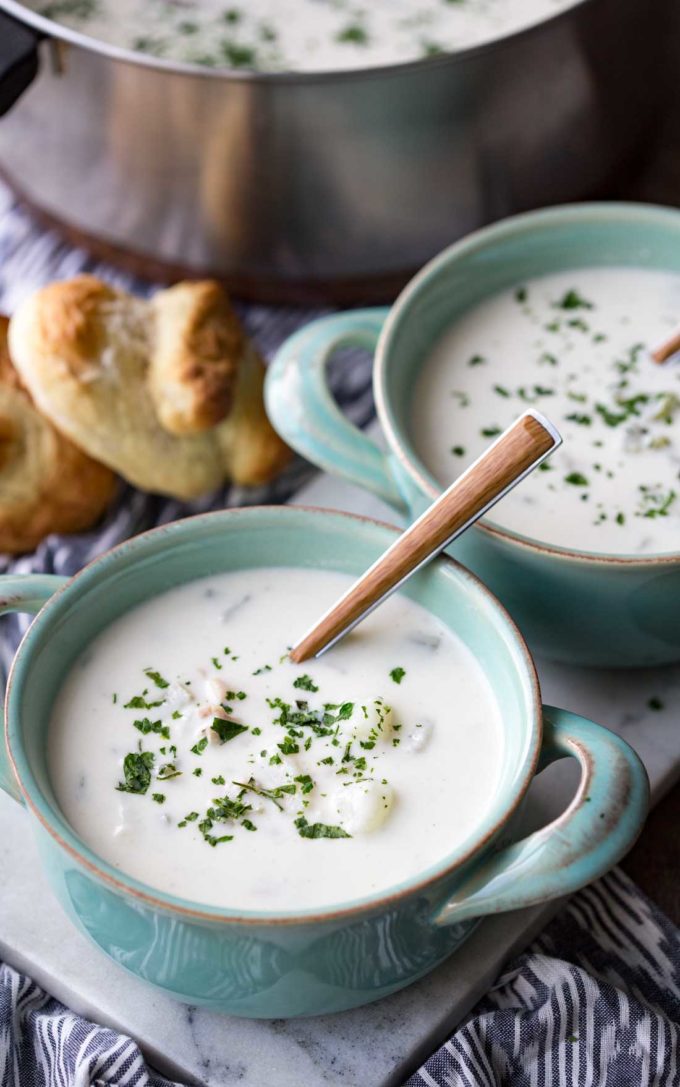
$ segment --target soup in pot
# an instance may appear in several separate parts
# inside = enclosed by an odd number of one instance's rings
[[[537,23],[571,6],[574,0],[370,0],[246,0],[83,0],[34,0],[26,6],[49,18],[108,43],[163,58],[216,68],[274,71],[319,71],[388,65],[475,46]]]
[[[503,751],[500,709],[482,668],[459,638],[437,618],[403,595],[393,596],[329,654],[300,666],[290,663],[286,650],[352,583],[348,575],[304,569],[268,568],[210,576],[169,591],[134,608],[103,631],[74,664],[55,702],[47,753],[52,783],[63,813],[82,840],[111,865],[157,889],[200,903],[237,909],[290,910],[329,906],[388,890],[441,861],[474,833],[491,806],[500,779]]]

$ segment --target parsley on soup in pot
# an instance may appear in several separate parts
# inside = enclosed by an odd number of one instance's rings
[[[37,13],[110,44],[170,60],[186,62],[210,68],[286,71],[332,70],[394,64],[467,48],[528,27],[572,6],[573,0],[369,0],[242,0],[231,3],[220,0],[115,0],[31,0],[29,6]]]
[[[262,568],[203,577],[137,606],[107,627],[77,660],[57,697],[49,734],[49,767],[58,803],[78,835],[108,863],[158,889],[204,904],[241,909],[288,909],[322,907],[384,891],[436,863],[472,835],[491,806],[500,781],[503,751],[500,709],[482,668],[459,638],[436,617],[403,595],[393,596],[326,657],[297,666],[287,658],[290,639],[305,628],[353,582],[347,575],[306,569]]]
[[[549,545],[596,553],[640,556],[677,551],[680,529],[680,366],[656,366],[649,353],[680,320],[680,274],[637,267],[592,267],[545,275],[486,299],[457,320],[434,347],[418,379],[412,418],[412,438],[419,457],[442,485],[448,485],[519,412],[531,404],[547,411],[564,436],[563,447],[495,508],[489,522]]]

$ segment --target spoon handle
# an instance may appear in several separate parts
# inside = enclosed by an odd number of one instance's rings
[[[654,361],[659,364],[663,364],[680,351],[680,331],[676,331],[670,338],[653,350],[651,354]]]
[[[291,660],[298,663],[319,655],[342,637],[417,570],[431,560],[511,489],[551,452],[561,444],[561,437],[551,423],[537,411],[530,410],[517,419],[395,542],[321,619],[289,654]]]

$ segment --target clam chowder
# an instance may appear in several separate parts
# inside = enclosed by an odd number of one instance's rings
[[[402,62],[477,45],[541,21],[573,5],[574,0],[369,0],[226,0],[32,0],[27,5],[37,13],[110,44],[159,57],[216,68],[292,71],[349,69]]]
[[[56,700],[47,745],[51,780],[62,811],[80,838],[111,865],[155,888],[199,903],[241,909],[281,910],[322,907],[386,890],[442,860],[475,831],[491,804],[500,777],[503,749],[499,708],[485,675],[467,648],[442,622],[406,597],[395,595],[331,652],[301,666],[290,663],[286,650],[351,583],[347,575],[303,569],[267,568],[211,576],[171,590],[138,606],[105,629],[73,666]]]
[[[414,399],[412,438],[416,453],[442,485],[448,485],[484,448],[530,404],[544,411],[561,431],[565,444],[495,507],[489,522],[549,544],[598,553],[646,555],[680,550],[680,364],[675,359],[660,367],[649,354],[680,323],[680,275],[641,268],[603,268],[574,270],[531,280],[481,303],[455,322],[434,348],[419,377]]]

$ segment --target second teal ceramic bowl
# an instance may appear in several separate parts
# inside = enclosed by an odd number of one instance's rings
[[[429,971],[460,945],[482,915],[517,908],[565,894],[602,874],[629,848],[643,824],[648,802],[647,774],[630,747],[608,731],[564,710],[541,708],[539,687],[531,656],[509,616],[476,578],[450,560],[440,559],[410,583],[405,591],[456,631],[482,664],[502,708],[505,743],[502,779],[491,807],[469,838],[433,866],[378,894],[321,908],[274,912],[266,908],[245,912],[207,906],[162,893],[106,863],[81,841],[62,815],[52,789],[46,757],[46,735],[55,696],[72,662],[103,628],[135,604],[191,579],[223,571],[274,565],[331,569],[359,575],[395,540],[395,529],[343,514],[281,507],[231,511],[188,519],[139,536],[99,558],[73,579],[29,575],[0,578],[0,611],[39,612],[18,650],[9,679],[5,711],[5,751],[0,743],[0,784],[26,806],[49,882],[71,919],[115,962],[180,999],[244,1017],[283,1017],[328,1013],[360,1005],[396,991]],[[565,755],[579,760],[581,784],[568,809],[554,823],[508,846],[508,826],[537,770]]]
[[[441,492],[441,487],[418,458],[409,435],[410,408],[417,371],[444,330],[483,299],[536,276],[576,267],[622,265],[680,271],[680,211],[642,205],[593,204],[556,208],[516,217],[475,233],[443,252],[414,278],[391,309],[357,310],[315,321],[292,337],[283,347],[268,374],[266,400],[271,421],[285,440],[308,460],[371,491],[412,520]],[[477,524],[452,546],[451,553],[482,578],[508,608],[535,652],[564,662],[603,667],[651,666],[680,660],[680,538],[677,554],[620,557],[549,546],[485,521]],[[388,445],[386,454],[341,415],[326,385],[326,364],[334,350],[348,344],[375,349],[374,391],[378,415]]]

